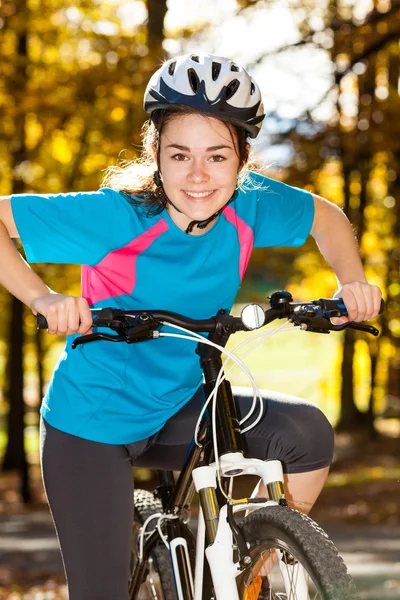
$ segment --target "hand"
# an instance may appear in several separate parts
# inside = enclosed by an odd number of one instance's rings
[[[348,317],[332,318],[331,320],[333,324],[338,325],[346,322],[353,321],[359,322],[369,320],[374,318],[379,314],[382,295],[380,290],[377,286],[357,281],[344,284],[334,295],[334,297],[342,297],[348,313]]]
[[[69,335],[77,333],[82,335],[92,333],[92,325],[93,321],[89,306],[87,302],[84,298],[64,295],[49,292],[48,294],[39,297],[32,301],[31,306],[33,314],[42,314],[46,319],[48,323],[48,333],[51,335]]]

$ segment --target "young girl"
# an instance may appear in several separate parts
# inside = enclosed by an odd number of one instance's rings
[[[92,321],[89,306],[170,310],[199,319],[210,317],[221,308],[231,309],[253,247],[300,246],[311,232],[338,277],[339,287],[351,320],[362,321],[378,316],[381,292],[366,281],[351,225],[338,207],[321,198],[246,170],[249,153],[248,138],[256,138],[264,116],[259,87],[244,69],[228,59],[206,54],[181,56],[166,62],[151,78],[145,94],[145,109],[150,115],[144,134],[144,155],[141,162],[121,168],[110,168],[100,191],[47,195],[25,194],[0,199],[1,284],[48,321],[50,334],[69,336],[42,405],[42,467],[46,490],[61,546],[71,600],[126,600],[132,523],[132,465],[179,470],[188,449],[203,400],[201,373],[197,355],[189,343],[172,337],[135,345],[97,343],[70,348],[75,336],[91,333]],[[280,459],[284,464],[286,493],[291,505],[307,513],[321,492],[333,454],[333,430],[320,410],[305,401],[270,392],[265,398],[264,419],[245,435],[251,457]],[[71,297],[53,292],[30,268],[16,250],[10,238],[20,237],[29,262],[77,263],[82,265],[82,297]],[[243,389],[237,394],[242,415],[248,413],[250,398]],[[262,484],[257,492],[264,498],[267,494]]]

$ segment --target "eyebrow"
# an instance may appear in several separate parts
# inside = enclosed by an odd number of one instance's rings
[[[232,147],[231,146],[223,145],[219,145],[217,146],[212,146],[207,148],[206,151],[207,152],[215,151],[223,149],[232,149]],[[168,148],[175,148],[183,151],[187,151],[190,152],[190,148],[188,147],[176,144],[171,144],[166,147]]]

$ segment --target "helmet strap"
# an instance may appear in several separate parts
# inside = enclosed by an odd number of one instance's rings
[[[221,208],[209,218],[201,221],[191,221],[185,231],[185,233],[190,234],[192,231],[194,226],[197,226],[198,229],[205,229],[209,223],[210,223],[220,215],[222,211],[222,208]]]

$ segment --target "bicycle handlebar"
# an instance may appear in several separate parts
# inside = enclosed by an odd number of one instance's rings
[[[195,320],[174,312],[158,310],[124,310],[111,308],[91,309],[93,317],[93,326],[112,329],[117,335],[105,333],[94,333],[76,338],[72,344],[73,348],[81,344],[99,340],[133,343],[152,339],[159,336],[158,330],[165,322],[185,328],[193,332],[212,333],[219,331],[230,334],[240,331],[247,331],[251,329],[245,325],[241,317],[235,317],[228,314],[222,309],[213,317],[209,319]],[[286,318],[305,330],[320,333],[328,333],[332,331],[340,331],[346,328],[364,331],[376,336],[380,333],[376,328],[365,323],[347,322],[340,325],[335,325],[329,320],[334,317],[347,316],[347,311],[342,298],[322,298],[308,302],[293,303],[291,293],[284,291],[272,293],[269,299],[271,308],[265,311],[259,306],[260,311],[264,312],[264,321],[254,328],[265,325],[277,319]],[[47,329],[47,321],[42,315],[37,314],[37,329]],[[382,299],[380,313],[384,311],[384,302]]]

